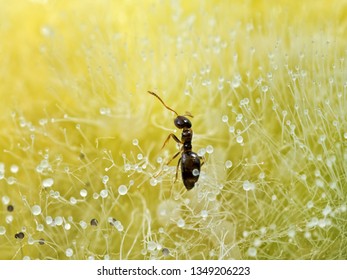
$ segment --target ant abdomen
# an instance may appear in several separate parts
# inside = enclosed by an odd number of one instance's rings
[[[194,152],[190,151],[186,152],[182,152],[181,163],[182,179],[184,184],[187,189],[188,190],[192,189],[199,178],[201,165],[200,157]]]

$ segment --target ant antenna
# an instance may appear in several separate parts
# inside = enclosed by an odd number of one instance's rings
[[[172,109],[166,105],[162,99],[155,93],[150,91],[147,92],[152,95],[153,95],[157,98],[158,98],[161,103],[169,110],[173,112],[178,116],[177,112]]]

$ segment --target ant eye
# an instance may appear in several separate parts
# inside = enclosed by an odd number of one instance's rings
[[[180,129],[185,128],[189,128],[191,127],[191,123],[189,119],[183,116],[179,116],[175,118],[174,123],[176,127]]]

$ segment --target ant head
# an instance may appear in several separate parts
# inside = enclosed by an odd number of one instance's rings
[[[174,121],[175,126],[180,129],[187,128],[191,128],[192,125],[190,120],[187,117],[183,116],[177,116]]]

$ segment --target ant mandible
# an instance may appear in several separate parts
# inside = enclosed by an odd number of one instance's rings
[[[177,152],[167,164],[168,164],[180,154],[182,155],[178,162],[177,167],[176,173],[176,177],[175,181],[177,180],[178,168],[181,162],[181,169],[182,179],[185,186],[187,190],[191,190],[195,185],[199,178],[201,165],[204,163],[201,163],[202,158],[192,151],[192,145],[191,143],[193,135],[193,132],[191,128],[192,125],[190,120],[185,116],[193,117],[189,112],[185,115],[178,115],[176,111],[167,106],[161,98],[154,92],[148,91],[148,93],[154,96],[169,110],[176,114],[176,117],[174,121],[175,126],[179,129],[182,129],[182,133],[181,140],[178,139],[177,136],[172,133],[171,132],[163,144],[163,148],[171,137],[178,143],[183,145],[182,146],[179,152]]]

